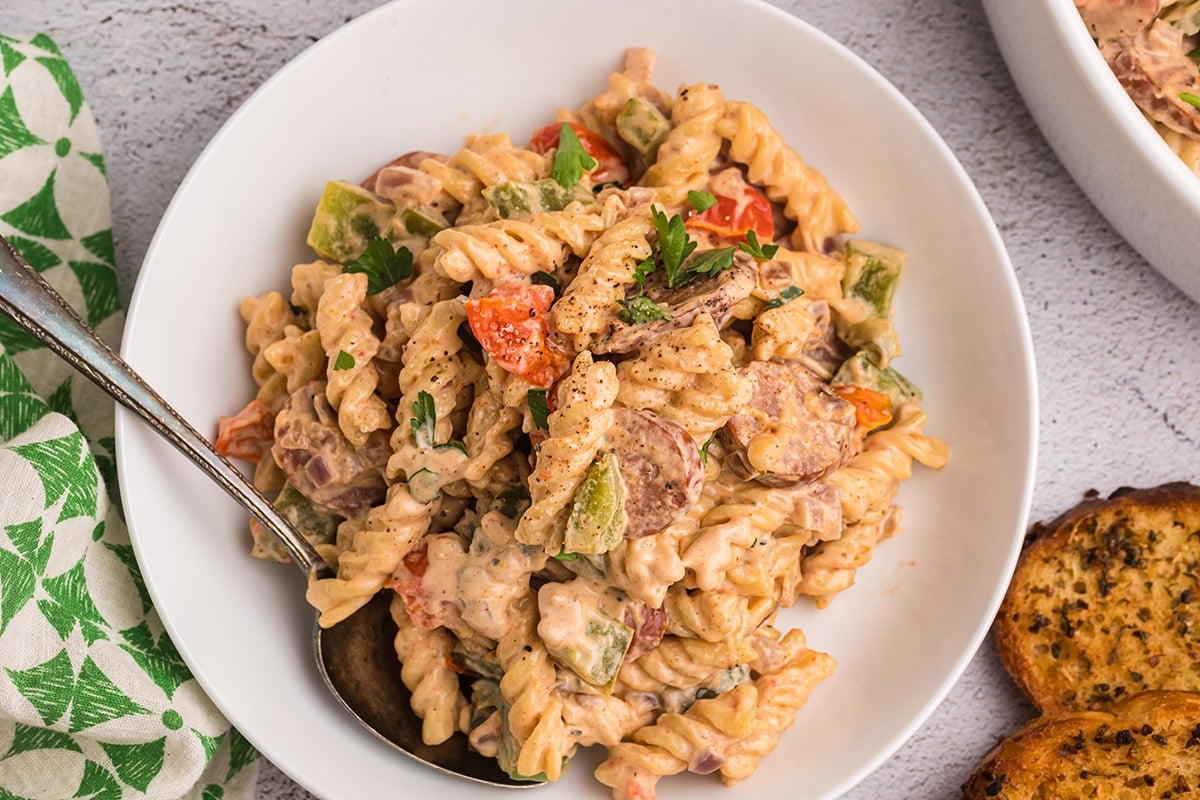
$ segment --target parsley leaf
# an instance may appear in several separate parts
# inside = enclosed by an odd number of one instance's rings
[[[411,425],[415,443],[420,448],[432,448],[434,441],[436,417],[436,405],[433,397],[429,392],[422,390],[418,393],[417,400],[413,403]]]
[[[717,198],[711,193],[704,191],[689,191],[687,194],[687,200],[696,213],[701,213],[718,204]]]
[[[691,240],[686,229],[683,218],[677,214],[669,218],[661,211],[652,205],[651,209],[654,225],[657,235],[658,260],[666,270],[668,288],[677,288],[687,283],[679,271],[683,263],[696,248],[698,244]]]
[[[617,317],[628,324],[640,324],[656,320],[671,320],[671,315],[648,297],[640,293],[638,296],[620,301],[621,309],[617,311]]]
[[[413,257],[407,247],[402,246],[396,251],[387,239],[381,236],[377,236],[371,240],[366,249],[360,257],[345,267],[343,271],[347,273],[365,273],[368,278],[368,294],[373,295],[383,291],[396,283],[409,277],[412,273]]]
[[[708,451],[715,438],[716,434],[714,433],[708,438],[700,449],[700,459],[703,465],[707,464]]]
[[[682,274],[682,278],[677,285],[681,286],[691,282],[702,276],[711,277],[722,271],[729,269],[733,266],[735,247],[728,247],[700,252],[685,264]]]
[[[578,553],[569,553],[565,550],[565,546],[560,548],[560,552],[552,557],[561,561],[575,561],[578,557]]]
[[[352,369],[356,364],[354,357],[349,353],[344,350],[340,350],[336,358],[333,367],[334,371],[340,371]]]
[[[1200,108],[1200,96],[1190,92],[1181,92],[1178,97],[1185,102],[1195,107]]]
[[[527,391],[527,401],[535,426],[540,429],[548,429],[548,416],[550,413],[548,402],[548,389],[531,389]]]
[[[584,173],[594,168],[597,164],[596,160],[587,153],[575,132],[568,123],[564,122],[560,129],[559,143],[555,154],[550,176],[560,185],[566,188],[572,187],[579,183]]]
[[[554,275],[545,271],[538,271],[533,274],[532,279],[535,284],[550,286],[554,291],[556,297],[561,295],[562,288],[560,283]]]
[[[746,231],[746,241],[738,244],[738,248],[748,253],[757,260],[768,260],[773,258],[778,249],[778,245],[771,244],[761,245],[753,228]]]
[[[413,416],[410,422],[415,444],[422,449],[434,449],[455,448],[467,456],[467,450],[464,443],[456,441],[450,441],[440,444],[435,444],[435,428],[437,420],[435,400],[429,392],[422,389],[412,407]]]
[[[800,296],[805,292],[796,285],[791,285],[781,291],[777,297],[767,302],[763,310],[777,308],[794,299]]]
[[[644,287],[646,280],[650,274],[654,272],[657,266],[653,258],[651,258],[641,262],[637,265],[633,276],[636,282],[639,286]]]

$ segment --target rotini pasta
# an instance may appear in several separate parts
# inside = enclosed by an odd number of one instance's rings
[[[535,132],[524,148],[503,133],[475,136],[453,155],[403,154],[360,184],[334,180],[325,191],[348,193],[356,203],[321,202],[313,228],[324,233],[380,229],[369,242],[323,242],[322,252],[342,255],[293,267],[290,301],[273,291],[242,301],[257,396],[242,412],[221,421],[221,451],[255,462],[258,479],[336,571],[308,586],[322,625],[336,625],[381,591],[390,593],[398,668],[429,745],[459,736],[516,780],[557,780],[581,746],[608,749],[595,775],[618,798],[652,799],[659,778],[684,771],[716,773],[728,784],[750,775],[835,663],[795,629],[777,630],[776,611],[803,598],[820,607],[847,587],[901,520],[896,494],[917,463],[938,469],[949,458],[945,444],[926,434],[920,391],[891,365],[900,352],[890,304],[906,261],[900,250],[842,238],[858,226],[839,194],[786,143],[761,110],[703,82],[667,96],[652,84],[653,53],[635,48],[605,92]],[[277,558],[278,550],[259,540],[253,554]]]

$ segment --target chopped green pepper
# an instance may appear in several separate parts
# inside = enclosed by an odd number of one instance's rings
[[[332,179],[326,185],[315,212],[306,242],[323,258],[343,264],[351,263],[366,250],[368,243],[386,229],[395,212],[393,204],[357,185]]]
[[[564,550],[569,553],[600,554],[614,548],[621,540],[626,521],[624,502],[624,485],[620,474],[618,461],[614,452],[607,452],[598,456],[593,462],[576,492],[564,535]]]

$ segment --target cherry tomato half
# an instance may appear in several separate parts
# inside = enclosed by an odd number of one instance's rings
[[[630,179],[630,171],[621,155],[598,133],[575,123],[567,123],[577,135],[584,150],[599,163],[590,173],[590,178],[593,183],[598,184],[614,181],[626,186]],[[558,148],[562,122],[557,122],[539,129],[533,134],[528,149],[543,154]]]
[[[547,313],[554,299],[554,291],[550,286],[513,283],[498,285],[488,296],[466,302],[467,320],[473,335],[480,344],[502,368],[527,380],[537,387],[549,387],[569,369],[569,357],[550,339]]]
[[[736,197],[716,195],[717,204],[700,213],[690,212],[686,221],[688,227],[706,229],[724,238],[736,241],[745,241],[747,230],[754,230],[760,243],[769,243],[774,237],[774,218],[770,202],[761,192],[746,184],[741,194]]]

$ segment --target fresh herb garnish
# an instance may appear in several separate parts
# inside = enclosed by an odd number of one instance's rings
[[[584,173],[594,168],[597,164],[596,160],[587,153],[575,132],[568,123],[561,124],[558,147],[555,154],[550,176],[560,185],[566,188],[572,187],[579,183]]]
[[[552,557],[561,561],[575,561],[578,557],[578,553],[569,553],[565,551],[565,546],[559,549],[561,551]]]
[[[467,450],[464,443],[456,441],[450,441],[440,444],[435,444],[436,406],[433,395],[422,389],[412,407],[413,416],[410,422],[415,444],[422,449],[441,449],[449,447],[460,450],[466,456]]]
[[[554,291],[556,297],[560,296],[562,288],[560,283],[555,276],[548,272],[544,271],[536,271],[532,276],[534,284],[550,286]]]
[[[696,213],[701,213],[718,204],[717,198],[711,193],[704,191],[689,191],[687,194],[687,200]]]
[[[433,397],[429,392],[422,390],[418,393],[417,400],[413,403],[411,425],[414,441],[419,448],[431,448],[434,442],[436,418],[436,405]]]
[[[367,295],[374,295],[411,276],[413,260],[411,252],[404,245],[395,250],[387,239],[381,236],[376,236],[371,240],[363,254],[356,260],[345,267],[343,272],[352,273],[365,273],[368,278]]]
[[[777,308],[794,299],[800,296],[805,292],[796,285],[791,285],[781,291],[777,297],[767,302],[764,308],[766,310]]]
[[[617,311],[617,317],[628,324],[640,324],[656,320],[670,320],[672,316],[656,303],[644,294],[640,294],[634,297],[620,301],[621,309]]]
[[[644,287],[647,277],[655,270],[656,266],[653,256],[651,258],[641,262],[636,266],[633,277],[639,287]]]
[[[700,458],[703,465],[707,464],[708,451],[715,438],[715,433],[708,438],[700,449]]]
[[[1190,92],[1181,92],[1178,97],[1185,102],[1195,107],[1200,108],[1200,96]]]
[[[669,218],[662,211],[651,205],[652,216],[657,236],[657,265],[661,265],[666,272],[668,288],[672,289],[680,287],[688,282],[680,271],[684,262],[697,247],[697,243],[691,240],[682,217],[677,214]]]
[[[711,277],[733,266],[735,247],[729,247],[705,251],[697,254],[684,265],[683,276],[679,285],[685,285],[701,276]]]
[[[340,350],[336,358],[333,367],[334,371],[341,371],[353,369],[356,364],[354,357],[349,353],[344,350]]]
[[[536,427],[540,429],[548,429],[548,417],[550,413],[548,401],[548,389],[531,389],[527,391],[527,402],[533,420]]]
[[[772,259],[778,250],[778,245],[771,244],[761,245],[754,230],[749,228],[746,233],[746,241],[738,244],[738,248],[748,253],[757,260],[767,260]]]

